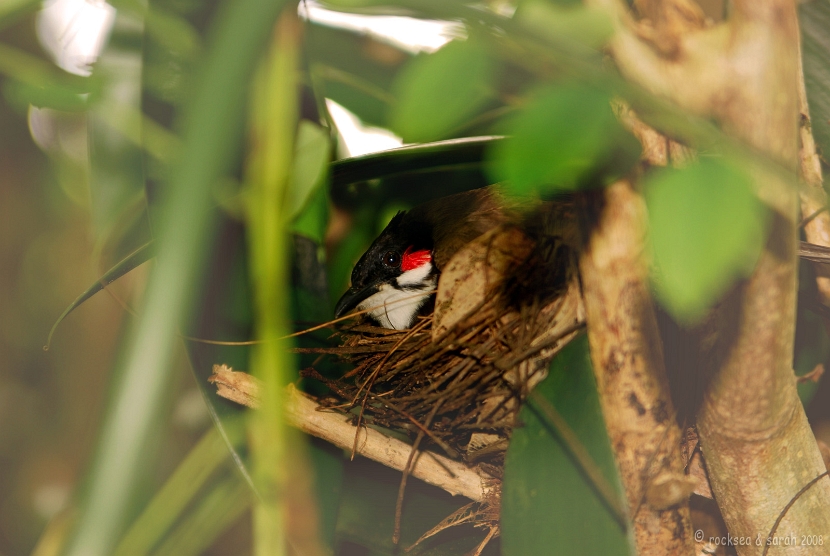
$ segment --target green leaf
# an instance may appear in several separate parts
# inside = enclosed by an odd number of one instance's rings
[[[462,497],[454,497],[437,488],[410,477],[406,489],[401,522],[401,538],[399,548],[393,545],[394,520],[396,503],[401,476],[399,472],[359,457],[353,462],[347,462],[345,470],[346,475],[337,526],[338,539],[341,544],[337,554],[363,554],[375,556],[467,556],[486,537],[486,530],[475,529],[470,526],[453,527],[407,551],[423,534],[470,501]],[[483,555],[498,554],[497,543],[491,542]]]
[[[582,554],[624,555],[633,553],[625,529],[618,521],[617,513],[609,507],[572,453],[571,448],[538,405],[526,404],[519,416],[522,426],[514,430],[506,456],[502,503],[502,547],[504,556],[521,556],[541,554],[567,554],[576,552]],[[586,335],[581,335],[568,344],[552,363],[549,376],[536,388],[535,394],[556,409],[573,432],[612,492],[617,494],[617,507],[622,503],[621,487],[599,404]]]
[[[490,97],[489,87],[494,68],[484,46],[471,39],[463,41],[453,41],[434,53],[416,57],[402,70],[393,87],[397,101],[391,110],[389,120],[391,129],[406,142],[424,142],[442,138],[478,112]]]
[[[41,2],[34,0],[5,0],[0,3],[0,27],[4,27],[15,21],[19,17],[29,12],[33,12],[40,7]]]
[[[329,209],[328,196],[325,188],[318,188],[312,194],[307,204],[289,225],[290,231],[312,239],[319,244],[323,244],[328,222]]]
[[[291,220],[289,227],[290,231],[300,234],[322,244],[328,223],[328,197],[326,189],[322,187],[327,178],[331,148],[331,142],[327,130],[307,120],[302,120],[299,125],[292,168],[291,181],[289,185],[287,208]]]
[[[307,120],[302,120],[298,128],[291,176],[289,185],[287,207],[289,218],[296,218],[306,206],[314,193],[325,181],[331,148],[329,134],[325,129]]]
[[[527,107],[507,122],[507,133],[511,138],[495,145],[489,154],[493,164],[490,169],[495,181],[507,180],[507,190],[522,196],[536,192],[546,193],[577,188],[591,177],[603,172],[610,163],[619,166],[614,160],[620,152],[625,153],[620,171],[626,171],[636,158],[630,155],[637,150],[631,146],[633,139],[620,125],[612,110],[610,94],[604,90],[576,83],[564,83],[543,89],[535,94]]]
[[[541,37],[550,37],[556,40],[569,40],[594,48],[602,46],[611,36],[614,30],[612,22],[606,13],[599,9],[579,4],[571,6],[563,7],[544,0],[532,0],[520,4],[515,15],[515,19],[529,29],[533,30]]]
[[[87,91],[61,85],[45,85],[41,86],[10,79],[3,84],[3,94],[10,104],[25,112],[29,105],[39,108],[49,108],[66,112],[78,112],[88,109],[90,104],[90,96]]]
[[[653,251],[655,272],[654,283],[658,297],[675,318],[683,322],[693,322],[701,317],[735,279],[749,274],[754,266],[765,241],[768,217],[766,208],[754,193],[750,176],[739,167],[726,161],[712,158],[702,158],[700,162],[682,170],[665,169],[654,172],[645,182],[645,198],[648,206],[650,238]]]
[[[825,158],[830,157],[830,35],[826,32],[830,27],[830,0],[814,0],[799,4],[799,12],[802,42],[802,51],[805,83],[811,118],[813,135]]]

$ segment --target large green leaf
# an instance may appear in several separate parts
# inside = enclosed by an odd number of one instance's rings
[[[800,4],[799,12],[802,41],[802,51],[805,83],[811,116],[813,135],[826,159],[830,154],[830,33],[830,0],[814,0]]]
[[[483,44],[471,39],[453,41],[434,53],[416,57],[402,71],[394,84],[393,91],[397,99],[391,110],[389,120],[390,128],[406,142],[424,142],[443,138],[452,130],[465,122],[483,106],[491,95],[490,86],[493,70],[493,65]]]
[[[346,477],[337,528],[339,544],[338,554],[364,554],[368,556],[391,556],[407,554],[414,556],[463,556],[469,554],[486,537],[487,529],[476,529],[469,525],[454,527],[442,532],[407,551],[421,536],[470,501],[462,497],[453,497],[441,490],[410,477],[405,493],[401,524],[401,538],[399,548],[395,547],[392,540],[394,530],[395,510],[401,473],[359,457],[355,461],[346,463]],[[492,541],[484,552],[485,556],[498,555],[498,542]]]
[[[535,192],[547,193],[579,187],[599,174],[605,173],[619,153],[624,153],[617,174],[627,171],[636,162],[638,151],[633,138],[621,126],[612,110],[610,93],[602,89],[577,83],[563,83],[548,87],[534,94],[530,103],[518,114],[507,122],[506,134],[512,138],[496,145],[490,153],[493,164],[492,170],[495,180],[507,180],[508,189],[520,195]]]
[[[484,151],[492,145],[503,141],[503,137],[495,136],[462,138],[417,145],[410,145],[394,149],[336,161],[331,166],[331,188],[333,197],[342,197],[349,194],[349,186],[355,183],[369,180],[421,174],[431,171],[457,172],[462,170],[482,167]]]
[[[298,128],[292,172],[288,195],[288,209],[291,221],[290,228],[293,232],[303,235],[322,245],[328,222],[328,210],[327,193],[323,185],[328,172],[331,144],[328,132],[319,126],[303,119]]]
[[[544,404],[550,404],[565,421],[580,443],[607,486],[604,490],[617,494],[617,500],[604,498],[578,458],[574,457],[573,448],[553,424],[540,404],[526,404],[520,414],[521,426],[514,430],[506,456],[502,501],[502,543],[504,556],[533,556],[543,554],[601,554],[605,556],[634,554],[625,527],[619,520],[619,511],[608,506],[618,507],[622,502],[621,487],[599,404],[590,358],[587,337],[583,335],[568,344],[552,363],[549,376],[537,387],[536,392]]]
[[[653,251],[655,272],[654,283],[659,298],[678,321],[692,322],[701,317],[736,278],[747,275],[754,266],[765,240],[768,216],[767,210],[753,192],[751,177],[737,165],[716,158],[702,158],[699,162],[681,170],[671,169],[657,170],[645,180],[645,197],[648,207],[650,240]]]

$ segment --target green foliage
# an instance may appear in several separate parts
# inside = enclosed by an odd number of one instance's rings
[[[228,446],[216,428],[211,428],[181,463],[125,534],[114,551],[115,556],[139,556],[149,554],[153,548],[161,542],[181,517],[184,511],[212,476],[216,474],[218,468],[229,461]],[[238,420],[234,422],[227,422],[227,430],[234,445],[241,445],[244,438],[242,423]],[[235,475],[236,483],[244,484],[240,476]],[[217,518],[204,515],[213,523]],[[226,514],[224,507],[219,515]],[[245,484],[245,490],[249,490]]]
[[[751,177],[740,167],[727,160],[705,157],[683,170],[667,169],[656,171],[646,179],[644,194],[648,207],[650,240],[653,251],[655,272],[654,283],[659,299],[679,321],[692,322],[701,317],[735,279],[746,275],[752,270],[765,241],[768,217],[767,210],[753,190]]]
[[[402,70],[392,89],[397,99],[389,116],[390,127],[406,142],[425,142],[445,138],[448,133],[474,115],[487,101],[490,95],[489,84],[493,74],[493,65],[484,46],[476,40],[452,41],[433,54],[417,56]]]
[[[307,28],[305,49],[309,62],[309,72],[321,110],[323,109],[323,98],[329,98],[350,110],[366,124],[378,126],[384,125],[389,105],[393,100],[390,88],[401,66],[411,58],[410,54],[390,46],[384,46],[390,56],[381,58],[366,55],[366,40],[352,33],[312,23]]]
[[[399,556],[406,553],[415,556],[462,556],[470,553],[484,538],[486,531],[469,527],[455,527],[438,535],[407,551],[423,534],[437,525],[440,521],[468,503],[467,498],[453,497],[442,491],[412,478],[408,481],[401,523],[402,529],[399,547],[395,547],[392,542],[395,509],[400,479],[400,473],[363,459],[359,458],[347,465],[337,530],[341,544],[337,553],[344,555],[355,553],[373,556]],[[483,556],[493,556],[498,554],[498,542],[491,542]],[[348,549],[349,544],[361,547],[353,552]]]
[[[542,37],[550,37],[556,41],[569,40],[593,48],[597,48],[603,45],[613,34],[613,25],[606,13],[594,8],[579,3],[565,7],[556,4],[545,0],[531,0],[520,3],[515,16],[518,22],[537,33]]]
[[[297,23],[289,11],[297,8],[290,4],[283,12],[274,38],[254,82],[250,107],[249,124],[252,139],[246,166],[247,195],[246,218],[250,274],[252,282],[255,338],[260,342],[253,347],[249,371],[260,380],[261,407],[248,415],[252,474],[258,495],[253,511],[254,531],[253,553],[257,555],[280,556],[287,551],[287,503],[282,493],[287,491],[290,469],[300,461],[302,452],[291,448],[295,435],[288,429],[282,407],[282,391],[296,374],[295,360],[288,352],[291,343],[283,338],[291,331],[286,318],[290,309],[289,286],[289,251],[286,231],[292,207],[289,203],[307,196],[307,191],[291,191],[291,185],[309,189],[314,179],[303,179],[303,172],[292,182],[291,167],[297,153],[295,133],[298,123],[297,68],[299,52]]]
[[[522,556],[540,554],[564,554],[576,551],[581,554],[623,555],[633,554],[625,529],[597,491],[596,485],[588,479],[585,470],[574,457],[570,447],[538,406],[527,404],[518,416],[522,426],[514,430],[506,457],[502,501],[502,543],[504,556]],[[537,394],[556,408],[588,453],[606,481],[621,499],[621,487],[600,407],[590,359],[587,336],[583,334],[569,343],[550,365],[549,376],[535,389]]]
[[[632,154],[640,152],[635,140],[622,128],[611,107],[611,94],[601,89],[573,82],[568,82],[549,86],[535,93],[527,106],[505,125],[510,139],[496,145],[490,154],[493,166],[492,171],[495,180],[507,180],[507,191],[524,196],[536,192],[544,194],[575,189],[597,174],[598,170],[612,163],[619,152],[625,153],[620,167],[615,163],[611,166],[617,173],[626,171],[637,160]]]
[[[89,470],[87,489],[80,516],[66,553],[87,555],[110,554],[129,512],[142,467],[146,467],[145,453],[149,440],[158,433],[178,327],[182,318],[190,313],[208,240],[213,209],[211,185],[229,169],[239,136],[246,90],[257,57],[280,8],[280,3],[267,0],[244,0],[226,4],[216,20],[217,24],[200,86],[192,98],[186,113],[182,157],[172,175],[156,227],[159,239],[157,261],[152,270],[140,315],[129,334],[121,360],[119,378],[116,382],[95,458]]]
[[[328,97],[356,113],[365,123],[389,126],[408,142],[449,138],[463,133],[502,131],[508,139],[469,144],[437,144],[349,161],[331,169],[353,192],[349,198],[353,229],[326,262],[332,299],[344,291],[353,263],[373,238],[385,211],[396,202],[413,203],[478,181],[462,172],[481,169],[481,151],[486,147],[493,180],[504,180],[512,193],[546,195],[587,186],[600,186],[632,169],[640,148],[614,115],[613,98],[630,100],[640,115],[685,139],[717,136],[687,114],[671,109],[629,86],[601,65],[598,49],[610,36],[609,20],[576,0],[521,1],[513,19],[458,2],[400,0],[387,10],[466,23],[468,39],[454,41],[435,53],[417,56],[350,32],[308,22],[303,53],[294,53],[308,68],[274,68],[270,88],[256,82],[258,117],[249,123],[264,149],[249,160],[259,190],[250,205],[251,257],[230,262],[236,279],[228,288],[220,333],[233,328],[237,339],[249,338],[251,313],[249,276],[239,269],[251,261],[260,338],[274,338],[290,330],[286,314],[301,322],[329,319],[322,282],[287,285],[288,230],[317,242],[310,250],[321,264],[330,198],[325,187],[333,133],[304,118],[295,129],[298,89],[311,86],[321,113]],[[119,537],[123,520],[135,511],[135,485],[152,463],[144,450],[148,437],[165,435],[163,389],[168,383],[171,346],[197,286],[201,258],[210,237],[211,188],[233,172],[252,69],[282,1],[248,0],[227,3],[215,16],[219,29],[210,38],[202,82],[192,86],[204,49],[199,30],[174,7],[199,1],[167,2],[162,10],[131,0],[117,0],[112,4],[144,21],[142,41],[121,41],[136,54],[142,47],[141,86],[128,115],[100,103],[119,80],[108,81],[100,63],[92,80],[71,76],[23,50],[0,45],[0,68],[6,100],[24,110],[29,104],[94,114],[92,140],[98,154],[93,198],[101,201],[122,178],[145,181],[138,154],[123,138],[154,156],[155,175],[164,176],[166,207],[154,222],[162,252],[123,357],[104,434],[89,475],[89,489],[72,550],[106,554]],[[677,318],[689,322],[700,316],[734,279],[748,273],[764,240],[767,214],[751,189],[748,175],[730,163],[707,158],[687,169],[656,172],[645,183],[658,295]],[[507,456],[503,506],[504,551],[507,556],[564,552],[630,554],[629,540],[612,506],[538,401],[524,408]],[[226,419],[239,408],[223,406],[207,391],[218,432],[191,453],[121,540],[121,553],[196,554],[252,503],[250,486],[226,469],[209,476],[224,460],[221,436],[233,426]],[[316,469],[325,542],[351,541],[373,554],[390,554],[394,505],[400,474],[348,475],[341,501],[342,458],[338,452],[312,446],[309,456]],[[567,348],[554,363],[538,394],[562,414],[608,485],[618,486],[583,337]],[[830,146],[830,44],[826,38],[830,1],[816,0],[801,5],[806,77],[816,137],[826,153]],[[272,495],[285,469],[273,464],[293,462],[278,422],[272,420],[253,432],[259,484],[268,492],[265,517],[273,523],[282,502]],[[463,503],[440,493],[420,491],[410,483],[404,511],[404,547]],[[269,371],[270,394],[291,376],[295,362],[276,341],[253,356],[253,369]],[[161,100],[166,109],[186,107],[182,157],[176,167],[165,166],[178,154],[178,139],[141,112]],[[482,536],[468,531],[461,540],[420,547],[414,553],[459,554],[469,551]],[[826,337],[800,352],[795,366],[803,373],[826,356]],[[272,554],[283,548],[278,533],[259,523],[259,550]],[[35,5],[30,0],[13,0],[0,7],[0,26]],[[221,348],[209,356],[247,368],[247,352]],[[371,12],[376,0],[335,0],[331,4]],[[120,263],[102,280],[108,283],[143,259],[143,254]],[[121,220],[121,203],[101,203],[101,212],[113,222]],[[327,339],[322,335],[300,339],[314,346]],[[98,284],[82,295],[69,310],[101,288]],[[206,386],[202,366],[196,373],[204,393]],[[438,168],[451,176],[437,181]]]
[[[61,86],[40,86],[15,80],[9,80],[3,83],[3,93],[7,101],[11,104],[18,107],[21,112],[25,111],[30,105],[40,108],[50,108],[66,112],[78,112],[86,110],[90,107],[90,100],[85,87],[81,88]]]
[[[326,192],[323,187],[327,175],[331,146],[328,131],[307,120],[302,120],[298,129],[290,182],[288,190],[287,210],[291,223],[290,230],[322,243],[328,221],[328,209]]]
[[[826,159],[830,153],[830,35],[826,32],[830,26],[830,0],[813,0],[799,4],[799,15],[801,31],[804,75],[806,90],[809,104],[813,135]]]

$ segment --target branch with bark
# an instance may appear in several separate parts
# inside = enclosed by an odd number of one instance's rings
[[[607,188],[597,206],[587,206],[583,212],[589,216],[599,213],[599,221],[585,224],[593,228],[580,259],[589,340],[600,400],[608,432],[626,493],[638,555],[691,554],[692,539],[688,497],[691,491],[680,488],[680,496],[665,500],[660,485],[682,485],[684,481],[684,464],[679,451],[681,432],[677,424],[666,378],[655,315],[648,289],[647,268],[643,259],[645,244],[645,204],[628,181],[620,181]]]
[[[714,494],[732,536],[764,540],[776,524],[776,536],[830,535],[830,481],[810,482],[825,471],[822,459],[796,391],[792,368],[797,284],[796,238],[798,193],[795,187],[780,175],[756,167],[751,170],[759,196],[774,213],[770,237],[751,277],[734,288],[701,327],[701,367],[697,370],[708,383],[698,415],[698,430]],[[707,24],[691,2],[680,0],[635,1],[639,20],[621,0],[588,0],[611,15],[618,29],[610,49],[621,71],[632,80],[695,114],[716,119],[724,131],[794,172],[798,166],[807,185],[801,196],[804,216],[816,215],[806,229],[809,240],[826,245],[830,221],[824,208],[820,171],[808,125],[801,126],[801,148],[799,153],[799,113],[809,122],[803,91],[799,100],[799,38],[794,0],[734,0],[729,20],[715,25]],[[586,291],[589,332],[611,328],[612,321],[602,314],[591,316],[590,292]],[[738,547],[739,554],[762,554],[765,543]],[[639,224],[633,219],[617,231],[625,237],[636,231]],[[818,283],[822,295],[826,300],[830,286],[825,278]],[[646,328],[647,340],[659,346],[656,331]],[[809,551],[811,547],[789,546],[786,553]],[[605,356],[597,344],[596,362]]]
[[[355,453],[401,472],[409,467],[410,475],[442,489],[453,495],[462,495],[474,501],[497,502],[500,490],[500,481],[476,467],[469,467],[459,462],[429,451],[418,451],[410,468],[407,464],[414,447],[369,427],[356,427],[350,423],[348,418],[339,413],[321,410],[313,399],[290,385],[285,390],[283,407],[289,424],[308,434],[324,440],[344,450],[351,450],[355,446]],[[260,388],[257,379],[246,373],[234,371],[224,365],[214,365],[214,373],[209,380],[217,386],[217,393],[221,396],[251,408],[258,408],[260,404],[259,392]]]

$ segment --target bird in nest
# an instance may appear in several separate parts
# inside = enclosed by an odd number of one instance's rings
[[[467,244],[491,229],[512,219],[512,210],[506,207],[504,200],[495,188],[490,187],[465,192],[427,202],[408,211],[398,212],[359,260],[351,275],[351,285],[336,305],[335,316],[339,317],[354,309],[363,311],[380,326],[391,329],[405,329],[411,327],[419,315],[428,314],[434,307],[433,294],[437,286],[440,273],[455,253]]]

